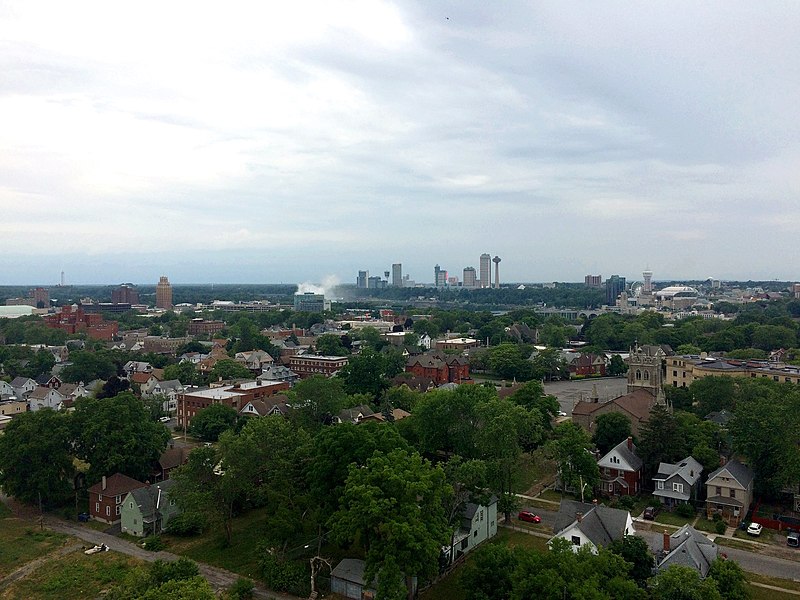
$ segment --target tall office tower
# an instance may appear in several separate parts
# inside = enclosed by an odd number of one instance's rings
[[[50,308],[50,302],[49,289],[38,287],[30,291],[29,295],[33,300],[33,306],[37,308]]]
[[[598,288],[602,286],[602,275],[585,275],[585,283],[586,287]]]
[[[402,263],[394,263],[392,266],[392,287],[403,287],[402,270]]]
[[[501,258],[499,256],[495,256],[492,260],[495,266],[495,283],[494,287],[498,289],[500,288],[499,267],[499,263],[501,262]]]
[[[609,306],[615,306],[618,297],[622,292],[626,290],[626,278],[616,275],[612,275],[606,282],[606,304]]]
[[[156,308],[171,309],[173,306],[172,286],[166,276],[161,276],[157,285],[156,286]]]
[[[479,264],[479,270],[480,288],[486,288],[490,287],[491,267],[491,254],[485,253],[480,255]]]
[[[448,283],[448,271],[440,269],[436,275],[437,278],[436,283],[436,287],[446,287]]]
[[[368,288],[369,270],[362,270],[358,271],[357,282],[357,288],[364,289]]]
[[[652,280],[653,272],[649,270],[643,271],[643,283],[642,294],[652,294]]]
[[[129,304],[134,305],[139,304],[139,299],[137,289],[131,284],[121,284],[119,287],[112,291],[111,298],[112,303],[117,304]]]
[[[440,285],[440,277],[441,269],[439,264],[436,264],[434,268],[434,286],[437,287]]]
[[[464,288],[475,288],[477,284],[476,271],[474,267],[466,267],[463,271],[463,284],[462,284]]]

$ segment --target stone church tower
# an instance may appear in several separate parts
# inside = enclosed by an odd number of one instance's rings
[[[627,362],[629,367],[627,375],[627,393],[641,389],[645,389],[651,393],[659,404],[666,404],[663,388],[666,364],[665,359],[668,354],[669,347],[650,345],[641,346],[637,344],[630,352]]]

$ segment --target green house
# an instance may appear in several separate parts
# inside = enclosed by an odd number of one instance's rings
[[[161,533],[166,528],[170,518],[177,514],[178,508],[169,496],[169,490],[174,484],[173,480],[169,479],[158,483],[136,489],[128,493],[123,501],[121,509],[121,531],[135,536],[142,537]]]

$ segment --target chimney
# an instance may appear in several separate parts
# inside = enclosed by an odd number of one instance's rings
[[[578,523],[580,523],[582,522],[583,514],[582,512],[577,512],[576,515],[576,519]]]
[[[103,474],[101,484],[101,488],[103,491],[105,490],[107,486],[107,482],[105,474],[104,476]]]
[[[665,531],[664,529],[663,536],[663,549],[665,553],[669,553],[670,551],[670,536],[666,529]]]
[[[630,435],[627,439],[627,445],[628,449],[632,451],[633,444],[633,440],[631,436]]]

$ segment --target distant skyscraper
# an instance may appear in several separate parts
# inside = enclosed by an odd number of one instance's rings
[[[403,287],[402,270],[402,263],[394,263],[392,266],[392,287]]]
[[[585,275],[585,284],[587,287],[598,288],[602,286],[602,275]]]
[[[369,270],[362,270],[358,272],[357,283],[357,288],[364,289],[368,288]]]
[[[476,271],[474,267],[466,267],[463,271],[463,287],[468,288],[475,288],[477,285]]]
[[[129,304],[134,305],[139,304],[139,297],[136,288],[131,284],[121,284],[119,287],[112,291],[111,300],[113,304]]]
[[[649,270],[643,271],[643,283],[642,294],[652,294],[652,280],[653,272]]]
[[[167,277],[165,276],[161,276],[157,285],[156,286],[156,308],[171,309],[173,306],[173,302],[172,287]]]
[[[434,286],[438,287],[440,284],[440,273],[442,272],[439,264],[436,264],[434,268]]]
[[[486,288],[490,287],[491,267],[491,254],[485,253],[480,255],[479,270],[480,288]]]
[[[494,287],[498,289],[500,288],[499,267],[499,263],[501,262],[501,258],[499,256],[495,256],[492,260],[495,266],[495,283]]]
[[[618,297],[626,288],[626,278],[616,275],[612,275],[606,282],[606,304],[609,306],[615,306]]]

